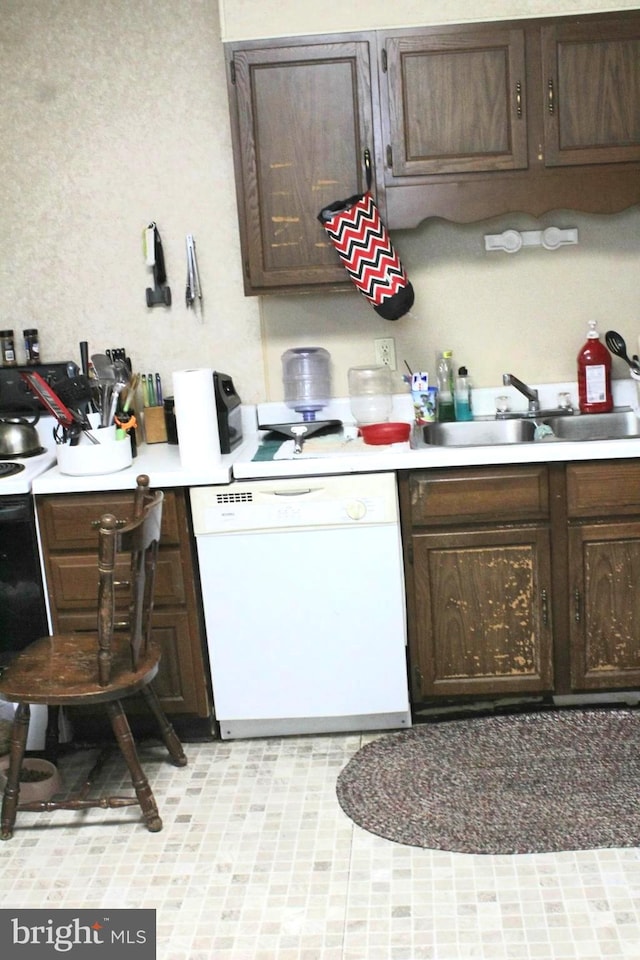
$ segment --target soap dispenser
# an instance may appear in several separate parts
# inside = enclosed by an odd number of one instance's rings
[[[454,401],[455,417],[457,421],[468,421],[473,420],[471,392],[471,380],[468,374],[468,370],[465,366],[461,366],[458,370],[457,376],[455,380]]]
[[[579,406],[581,413],[603,413],[611,411],[613,407],[613,401],[611,389],[611,355],[599,338],[596,321],[590,320],[587,339],[577,357],[578,375],[578,390]]]

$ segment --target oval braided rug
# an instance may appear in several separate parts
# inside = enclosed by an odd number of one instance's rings
[[[554,711],[484,717],[424,724],[374,740],[361,748],[340,773],[337,783],[337,798],[346,815],[368,832],[402,844],[463,853],[508,854],[640,846],[640,712],[631,708]]]

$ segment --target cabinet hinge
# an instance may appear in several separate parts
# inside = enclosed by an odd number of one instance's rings
[[[387,167],[392,168],[393,164],[392,155],[392,149],[391,145],[387,145],[386,150],[386,159]]]
[[[230,76],[231,82],[234,86],[236,83],[236,76],[235,61],[232,59],[230,62]]]
[[[407,552],[407,557],[408,561],[412,566],[414,562],[414,553],[413,544],[409,542]]]
[[[417,691],[421,691],[423,682],[423,676],[418,666],[414,665],[412,669],[414,683],[414,687]]]
[[[387,55],[386,48],[383,48],[381,52],[381,61],[382,71],[386,74],[388,67]]]

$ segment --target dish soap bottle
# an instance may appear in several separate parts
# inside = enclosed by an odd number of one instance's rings
[[[454,396],[454,375],[453,368],[452,351],[443,351],[438,360],[437,367],[437,380],[438,384],[437,407],[437,420],[440,422],[450,422],[455,421]]]
[[[611,389],[611,354],[600,340],[595,320],[590,320],[586,342],[580,351],[577,358],[578,372],[578,388],[579,408],[582,413],[603,413],[611,411],[613,407],[613,401]]]
[[[455,381],[454,401],[455,419],[458,421],[470,421],[473,419],[471,395],[471,381],[466,367],[463,366],[458,369],[458,374]]]

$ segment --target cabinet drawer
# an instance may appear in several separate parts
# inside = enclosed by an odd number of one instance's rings
[[[58,609],[81,609],[92,608],[97,611],[98,593],[98,579],[96,571],[96,560],[92,555],[73,553],[61,555],[55,555],[50,558],[50,587]],[[185,589],[180,551],[176,549],[164,548],[159,551],[156,572],[155,606],[182,605],[186,602]],[[127,569],[125,564],[118,564],[116,568],[116,577],[121,580],[127,578]]]
[[[412,525],[428,525],[490,520],[505,522],[548,519],[549,513],[548,472],[546,466],[530,465],[510,467],[473,468],[452,470],[415,471],[410,476],[409,483]]]
[[[36,498],[36,506],[40,524],[43,529],[43,536],[47,543],[56,550],[60,549],[97,548],[97,531],[92,524],[106,513],[111,512],[120,517],[126,516],[132,505],[133,492],[122,491],[97,494],[67,494]],[[161,539],[162,544],[176,544],[180,543],[178,516],[175,491],[165,491],[164,497]]]
[[[640,461],[606,461],[568,464],[567,469],[567,496],[568,514],[570,518],[591,516],[634,515],[640,513]]]

